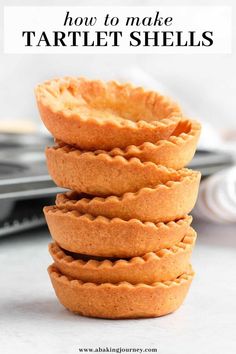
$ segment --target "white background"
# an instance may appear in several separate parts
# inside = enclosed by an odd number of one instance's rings
[[[236,76],[235,29],[236,20],[233,22],[233,53],[229,55],[220,54],[216,55],[120,55],[14,55],[6,55],[2,54],[3,47],[1,42],[0,67],[0,119],[20,118],[29,119],[39,122],[38,114],[35,103],[33,89],[36,84],[52,77],[66,75],[81,75],[93,78],[118,78],[120,71],[129,72],[135,65],[140,67],[166,86],[168,92],[184,106],[186,113],[199,119],[209,121],[215,126],[227,129],[232,127],[236,128],[235,98],[236,94]],[[14,0],[0,0],[1,19],[3,16],[3,6],[18,5],[39,5],[44,6],[49,5],[75,5],[80,6],[91,5],[124,5],[129,6],[134,5],[143,6],[145,1],[91,0],[56,0],[40,0]],[[211,1],[195,0],[159,0],[158,5],[199,5],[232,5],[235,19],[236,0],[217,0]],[[145,5],[156,5],[156,1],[146,0]],[[1,25],[0,29],[1,40],[3,36]],[[136,82],[139,83],[139,77],[136,77]]]

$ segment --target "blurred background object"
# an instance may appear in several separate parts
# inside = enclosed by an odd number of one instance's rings
[[[194,212],[195,217],[205,220],[217,223],[236,223],[236,166],[229,168],[225,169],[217,173],[202,181],[200,188],[198,199]]]
[[[6,129],[0,130],[0,201],[1,205],[0,226],[0,236],[6,235],[27,229],[40,226],[45,224],[42,209],[44,205],[51,204],[56,192],[62,191],[62,189],[57,188],[51,180],[47,171],[44,152],[45,146],[52,143],[52,139],[43,134],[31,133],[25,133],[24,124],[19,122],[19,126],[24,133],[18,133],[18,127],[15,131],[15,125],[10,126],[7,133]]]

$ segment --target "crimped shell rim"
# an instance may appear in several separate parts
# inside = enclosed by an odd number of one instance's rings
[[[155,222],[147,221],[142,221],[138,219],[134,218],[127,220],[122,219],[118,217],[110,218],[103,216],[98,216],[87,213],[82,213],[76,210],[71,210],[64,208],[58,208],[58,206],[54,205],[52,206],[45,206],[43,210],[44,210],[44,212],[49,214],[51,213],[55,214],[56,213],[61,213],[70,215],[71,217],[80,218],[86,219],[87,221],[92,222],[97,221],[95,222],[109,223],[113,223],[133,224],[131,223],[139,224],[142,226],[147,227],[164,228],[168,227],[169,228],[176,226],[182,226],[183,223],[190,224],[192,221],[192,216],[190,215],[186,215],[179,219],[166,222],[161,221],[156,223]]]
[[[181,252],[192,249],[196,240],[197,235],[195,231],[191,228],[184,238],[178,243],[169,248],[164,248],[156,252],[149,252],[142,256],[138,256],[127,259],[118,259],[114,261],[107,259],[102,260],[98,260],[90,259],[92,260],[74,259],[72,255],[67,255],[55,242],[49,244],[49,250],[52,256],[54,254],[62,263],[67,264],[76,264],[84,268],[92,270],[100,267],[104,268],[118,268],[126,266],[126,267],[132,264],[142,264],[147,263],[153,260],[159,260],[171,254],[174,255]]]
[[[66,276],[59,272],[59,271],[54,264],[53,264],[48,267],[48,272],[51,277],[57,278],[65,284],[70,284],[74,287],[81,288],[79,287],[94,288],[101,288],[105,289],[108,288],[137,289],[147,288],[151,289],[162,288],[168,288],[182,285],[184,283],[193,279],[194,273],[191,269],[188,273],[185,273],[175,279],[170,281],[158,282],[153,283],[149,285],[142,283],[137,284],[133,284],[126,282],[121,282],[114,284],[110,283],[106,283],[98,284],[90,282],[84,282],[80,280],[74,279],[70,276]]]
[[[68,192],[57,195],[56,202],[56,203],[59,207],[61,203],[58,204],[58,202],[62,198],[64,199],[63,202],[66,206],[66,204],[71,202],[75,204],[80,203],[84,203],[88,204],[96,202],[103,202],[110,201],[112,200],[117,202],[121,202],[128,199],[133,199],[138,197],[144,193],[155,193],[159,190],[168,189],[173,189],[176,185],[180,185],[184,180],[190,180],[190,181],[194,180],[199,177],[200,177],[200,172],[187,169],[183,169],[191,172],[190,173],[190,174],[186,176],[181,176],[179,180],[180,181],[172,181],[170,180],[165,183],[161,183],[157,185],[158,186],[152,188],[150,187],[144,187],[140,189],[136,192],[127,192],[120,196],[110,195],[112,196],[104,197],[91,197],[91,199],[84,197],[78,200],[69,199],[72,195],[72,199],[75,192]]]
[[[113,124],[120,129],[128,127],[134,129],[141,129],[145,127],[152,129],[158,126],[166,126],[174,121],[179,121],[182,115],[181,111],[177,104],[173,102],[168,98],[153,91],[147,90],[141,87],[136,87],[130,83],[126,83],[122,84],[115,81],[109,81],[105,83],[100,80],[88,80],[82,77],[65,77],[63,78],[48,80],[41,84],[36,87],[35,91],[37,100],[41,102],[44,106],[48,108],[54,113],[62,113],[66,117],[70,117],[75,116],[74,110],[64,109],[57,109],[50,101],[45,95],[44,91],[46,91],[55,97],[55,92],[49,90],[47,86],[53,83],[58,85],[63,84],[65,85],[71,81],[81,81],[94,82],[98,83],[103,86],[113,85],[119,87],[124,87],[130,90],[138,89],[144,94],[152,94],[156,95],[162,103],[168,106],[172,106],[174,110],[168,117],[150,122],[145,120],[140,120],[136,122],[123,118],[121,122],[118,122],[111,119],[106,121],[102,121],[93,117],[94,118],[87,118],[85,119],[76,114],[76,118],[82,122],[90,122],[100,126],[103,126]]]
[[[91,157],[95,160],[105,161],[109,163],[115,163],[120,166],[125,165],[129,165],[138,166],[142,168],[146,167],[151,166],[158,170],[162,170],[167,172],[165,173],[173,173],[180,174],[185,172],[189,172],[190,170],[186,168],[182,168],[177,170],[160,164],[157,164],[151,161],[143,161],[136,157],[128,157],[120,155],[112,155],[108,152],[104,150],[99,150],[91,151],[81,150],[70,145],[61,143],[59,141],[59,144],[46,148],[46,151],[51,151],[58,152],[58,151],[69,155],[73,155],[76,157],[81,157],[83,156],[91,158]]]

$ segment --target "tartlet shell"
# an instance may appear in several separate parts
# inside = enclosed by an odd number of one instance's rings
[[[84,283],[78,280],[62,275],[53,264],[48,269],[52,284],[59,301],[63,305],[69,310],[73,312],[84,316],[113,319],[132,318],[142,318],[162,316],[177,310],[184,300],[188,291],[194,274],[191,270],[172,281],[158,282],[150,285],[144,284],[133,285],[126,282],[122,282],[117,284],[105,283],[99,285],[92,283]]]
[[[187,215],[182,219],[166,223],[160,222],[156,224],[149,222],[142,222],[136,219],[132,219],[127,221],[117,218],[110,219],[101,216],[95,217],[88,214],[81,214],[75,210],[60,209],[56,206],[44,207],[44,212],[51,235],[55,242],[64,249],[72,252],[95,256],[125,258],[139,256],[149,252],[160,250],[162,248],[168,248],[181,241],[188,231],[193,217]]]
[[[167,139],[175,129],[182,115],[181,111],[178,105],[167,98],[157,93],[150,91],[146,91],[140,87],[135,87],[130,84],[120,84],[114,81],[105,83],[101,81],[89,80],[82,78],[76,78],[66,77],[66,78],[51,80],[37,86],[36,91],[36,97],[40,114],[44,123],[47,128],[55,138],[61,140],[70,145],[74,145],[85,150],[94,150],[99,149],[110,150],[116,147],[123,148],[133,144],[140,145],[146,141],[155,142],[161,139]],[[137,121],[130,120],[128,116],[130,116]],[[97,116],[94,109],[99,109]]]
[[[179,181],[169,181],[164,184],[159,184],[154,188],[150,188],[146,187],[141,189],[135,193],[126,193],[119,197],[118,196],[100,197],[85,196],[72,192],[57,195],[56,204],[59,208],[65,208],[68,210],[76,210],[82,213],[87,213],[96,216],[104,216],[111,219],[117,217],[124,220],[137,219],[143,221],[150,221],[156,223],[161,221],[166,222],[182,218],[192,210],[195,204],[197,197],[200,180],[200,173],[196,171],[187,170]]]
[[[142,162],[136,158],[127,159],[123,157],[119,156],[112,157],[108,154],[104,152],[84,152],[67,145],[50,147],[46,149],[47,164],[49,173],[56,184],[61,187],[73,190],[79,193],[84,193],[99,196],[104,196],[115,195],[120,196],[128,192],[136,192],[142,188],[147,187],[154,188],[159,184],[171,181],[178,181],[182,176],[187,175],[188,169],[182,169],[177,171],[161,165],[157,165],[151,162]]]
[[[124,281],[134,284],[142,283],[149,284],[160,281],[172,280],[176,278],[187,271],[189,267],[190,259],[196,239],[196,234],[193,229],[190,229],[187,235],[180,242],[168,249],[162,249],[157,252],[153,252],[147,253],[143,256],[126,259],[118,259],[114,260],[110,259],[98,258],[93,259],[89,256],[85,258],[82,255],[68,254],[55,243],[49,244],[49,251],[54,261],[56,267],[61,273],[74,279],[78,279],[84,282],[90,282],[99,284],[104,283],[118,283]]]

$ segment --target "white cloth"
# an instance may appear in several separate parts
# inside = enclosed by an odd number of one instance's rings
[[[226,169],[215,174],[202,181],[200,187],[198,199],[194,211],[194,216],[195,216],[204,220],[208,220],[212,222],[223,223],[229,223],[236,222],[236,166]]]

